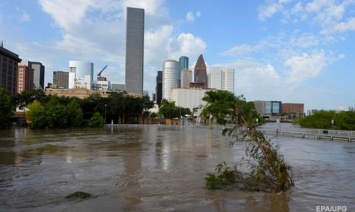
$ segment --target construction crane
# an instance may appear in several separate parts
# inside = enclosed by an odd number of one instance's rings
[[[107,68],[107,64],[97,75],[97,80],[100,81],[101,81],[102,77],[101,79],[101,73]]]

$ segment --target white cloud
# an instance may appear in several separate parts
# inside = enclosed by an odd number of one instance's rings
[[[355,18],[352,18],[348,19],[348,20],[344,22],[340,22],[336,24],[332,27],[333,28],[327,31],[342,32],[351,31],[355,31]]]
[[[266,19],[271,17],[275,14],[282,10],[282,8],[281,4],[278,4],[271,1],[270,3],[270,1],[265,5],[259,6],[258,11],[258,19],[262,21],[266,20]]]
[[[319,75],[323,68],[327,66],[327,60],[329,60],[328,56],[327,56],[323,50],[317,52],[313,52],[312,54],[305,53],[301,55],[297,55],[293,56],[286,60],[284,64],[285,66],[290,68],[290,70],[286,72],[286,82],[291,84],[303,82],[304,81],[315,77]]]
[[[39,2],[42,7],[44,11],[51,15],[58,26],[66,30],[69,30],[73,25],[77,25],[81,23],[82,20],[85,16],[86,11],[88,10],[90,6],[95,5],[95,0],[72,0],[68,5],[68,2],[60,0],[39,0]]]
[[[279,13],[282,15],[281,22],[286,23],[290,21],[294,23],[300,21],[306,21],[310,23],[318,25],[321,29],[321,34],[327,34],[336,32],[340,32],[353,31],[355,27],[353,22],[352,17],[346,20],[344,18],[348,11],[352,12],[351,11],[351,5],[355,4],[355,0],[343,0],[339,1],[331,0],[318,0],[308,1],[306,4],[299,1],[297,1],[291,5],[292,1],[286,0],[281,0],[277,2],[274,0],[267,0],[264,4],[259,6],[258,11],[258,16],[259,20],[264,21],[269,18],[270,18]]]
[[[224,55],[228,55],[232,56],[241,55],[249,54],[253,52],[261,49],[262,47],[261,45],[257,45],[253,46],[248,44],[240,44],[242,45],[235,46],[228,50],[223,53]]]
[[[207,45],[201,38],[197,37],[190,33],[182,33],[177,37],[177,41],[179,45],[179,52],[180,56],[183,55],[188,55],[191,57],[198,57],[196,56],[204,52],[207,46]]]
[[[189,11],[186,15],[186,20],[187,18],[188,22],[194,22],[195,20],[195,18],[193,12]]]
[[[186,14],[186,18],[188,22],[193,23],[195,21],[196,17],[201,17],[201,15],[200,11],[198,11],[195,13],[194,13],[191,11],[190,11]]]

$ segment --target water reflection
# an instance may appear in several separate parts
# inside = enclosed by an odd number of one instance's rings
[[[224,161],[232,165],[244,155],[244,145],[238,143],[231,147],[228,138],[221,136],[220,130],[195,127],[167,126],[147,126],[123,125],[119,127],[94,130],[90,129],[68,130],[34,131],[22,128],[13,130],[0,131],[0,211],[98,211],[105,207],[105,211],[262,211],[315,211],[317,205],[345,205],[349,211],[354,208],[353,201],[355,186],[353,174],[355,170],[353,164],[355,157],[355,143],[333,141],[275,137],[272,141],[280,146],[280,151],[285,155],[285,159],[292,165],[296,186],[289,191],[281,194],[270,194],[230,190],[209,191],[205,189],[204,178],[207,172],[213,172],[216,164]],[[97,197],[83,201],[70,202],[64,198],[67,194],[80,190],[94,193]]]

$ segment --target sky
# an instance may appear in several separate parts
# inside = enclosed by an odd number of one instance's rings
[[[235,95],[243,95],[247,101],[261,100],[268,101],[281,101],[285,103],[304,103],[306,112],[312,109],[336,110],[340,107],[347,109],[355,106],[355,0],[255,0],[251,1],[231,0],[214,1],[210,0],[85,0],[0,0],[0,38],[5,48],[19,55],[22,60],[41,62],[46,67],[45,84],[52,83],[53,71],[69,71],[69,60],[87,61],[94,63],[94,77],[98,74],[104,66],[109,65],[101,75],[114,83],[125,84],[125,57],[126,7],[145,8],[144,90],[148,90],[150,95],[154,93],[156,81],[157,71],[161,71],[164,61],[168,59],[178,60],[180,56],[188,56],[192,68],[196,62],[198,57],[202,53],[208,67],[230,67],[235,69]]]

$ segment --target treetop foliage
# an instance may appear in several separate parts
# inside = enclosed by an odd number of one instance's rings
[[[230,143],[241,142],[245,142],[247,146],[245,153],[248,158],[247,162],[250,169],[250,173],[242,173],[235,168],[228,167],[226,164],[218,164],[216,168],[217,175],[209,173],[206,178],[206,186],[211,189],[222,188],[228,185],[242,185],[242,189],[255,190],[272,191],[277,192],[287,190],[294,184],[290,174],[291,168],[284,160],[282,155],[279,154],[278,149],[271,144],[261,132],[256,129],[256,120],[258,116],[253,103],[247,102],[243,96],[235,97],[233,93],[226,91],[210,91],[205,93],[203,100],[207,102],[206,106],[202,114],[209,116],[219,124],[224,125],[223,135],[227,135],[235,139]],[[227,120],[229,120],[227,125]]]

